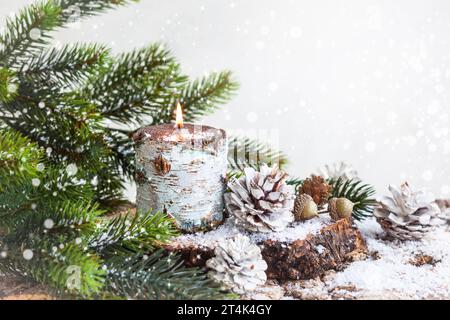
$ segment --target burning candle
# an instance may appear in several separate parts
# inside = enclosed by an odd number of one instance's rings
[[[137,206],[139,210],[146,211],[151,210],[165,212],[174,218],[180,229],[190,232],[212,228],[223,220],[223,196],[226,186],[224,179],[227,168],[227,143],[226,134],[224,130],[206,126],[183,123],[181,104],[177,103],[176,123],[147,126],[140,129],[134,134],[133,139],[135,143],[136,159]]]

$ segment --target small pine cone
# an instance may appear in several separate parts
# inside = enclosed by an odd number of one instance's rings
[[[349,200],[346,198],[331,198],[328,202],[328,210],[332,219],[336,221],[340,219],[347,218],[351,217],[353,211],[354,203]]]
[[[311,196],[307,194],[299,194],[296,198],[294,203],[294,207],[293,211],[294,215],[296,221],[302,221],[311,219],[318,216],[318,211],[317,204],[316,204]]]
[[[254,291],[265,283],[267,278],[265,272],[267,268],[267,264],[262,257],[260,248],[255,244],[251,243],[249,238],[241,234],[234,238],[221,241],[215,249],[215,256],[207,261],[206,265],[210,270],[208,274],[211,278],[220,283],[226,288],[231,290],[236,293],[243,294]]]
[[[393,196],[386,196],[381,199],[373,214],[388,236],[392,238],[403,240],[419,240],[429,231],[435,226],[441,224],[445,223],[445,219],[440,216],[441,212],[432,195],[421,191],[415,191],[411,189],[409,185],[405,182],[398,188],[392,185],[388,187]]]
[[[350,165],[342,161],[338,163],[334,163],[330,165],[326,165],[318,170],[318,174],[326,179],[338,180],[339,179],[346,181],[349,180],[360,180],[358,176],[358,172]]]
[[[287,174],[276,167],[277,166],[269,167],[263,163],[258,171],[249,167],[244,169],[244,175],[237,179],[234,179],[228,182],[229,191],[224,196],[225,205],[228,213],[233,217],[236,224],[246,230],[252,232],[277,232],[286,228],[294,219],[292,211],[295,196],[293,188],[286,183]]]
[[[316,204],[320,207],[322,207],[326,204],[329,197],[331,193],[332,189],[331,185],[328,184],[323,177],[314,175],[312,175],[311,178],[307,178],[303,183],[299,191],[300,194],[307,194],[311,196]]]

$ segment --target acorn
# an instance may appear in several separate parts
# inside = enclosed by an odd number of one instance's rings
[[[353,210],[355,204],[347,198],[342,197],[340,198],[332,198],[328,200],[328,210],[332,219],[335,220],[343,219],[344,218],[348,218],[352,216]]]
[[[315,217],[318,217],[318,207],[314,200],[310,195],[306,194],[298,194],[294,203],[294,211],[293,209],[294,216],[296,221],[303,221],[311,219]]]

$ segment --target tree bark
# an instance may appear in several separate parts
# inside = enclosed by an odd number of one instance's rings
[[[367,251],[366,245],[359,231],[353,227],[349,219],[341,219],[321,229],[318,233],[309,235],[304,239],[299,239],[290,243],[269,240],[259,243],[262,250],[262,256],[269,266],[266,272],[269,279],[284,280],[310,279],[319,276],[329,269],[341,269],[347,261],[351,261],[353,256]],[[193,266],[200,267],[205,266],[206,261],[214,256],[214,249],[209,247],[183,246],[175,241],[165,246],[167,250],[181,254],[182,258],[187,266]]]

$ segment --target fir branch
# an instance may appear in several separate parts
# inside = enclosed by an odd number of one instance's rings
[[[62,89],[67,89],[81,83],[103,66],[108,58],[109,50],[105,47],[101,45],[89,45],[75,44],[77,45],[68,44],[59,49],[53,48],[48,50],[44,50],[38,55],[32,57],[26,64],[22,65],[18,72],[22,80],[29,82],[37,82],[42,85],[49,82],[62,85]]]
[[[124,132],[119,129],[105,128],[105,134],[107,143],[114,155],[115,163],[117,167],[121,168],[122,172],[127,178],[132,179],[134,178],[135,168],[135,156],[134,145],[129,132]]]
[[[5,31],[0,37],[0,65],[19,66],[23,63],[31,56],[48,44],[51,37],[50,32],[56,29],[64,26],[76,19],[97,14],[105,10],[114,6],[121,5],[131,2],[127,0],[45,0],[28,6],[19,11],[19,13],[13,17],[7,19]]]
[[[77,244],[68,242],[66,238],[63,237],[52,241],[46,238],[42,239],[34,238],[32,241],[20,243],[9,243],[6,247],[4,242],[0,241],[0,247],[8,249],[6,257],[0,257],[0,271],[7,275],[21,276],[48,286],[58,295],[63,295],[68,294],[86,298],[90,298],[100,293],[104,285],[104,281],[106,272],[102,268],[101,260],[95,254],[85,251]]]
[[[16,15],[12,18],[7,19],[5,31],[0,37],[1,50],[0,51],[0,63],[4,65],[13,65],[21,59],[24,59],[24,55],[27,50],[35,50],[47,44],[50,38],[47,32],[52,30],[61,24],[60,20],[62,8],[58,5],[56,1],[43,1],[28,6],[23,9]],[[40,33],[35,35],[30,35],[31,32]]]
[[[232,297],[228,294],[223,292],[217,284],[207,278],[206,274],[202,270],[182,267],[182,263],[179,259],[179,257],[172,254],[165,255],[164,251],[160,250],[150,255],[136,254],[132,256],[126,257],[121,256],[113,258],[108,266],[109,273],[106,280],[106,287],[112,294],[117,296],[124,295],[125,298],[138,299],[187,299],[191,300],[200,299],[222,299]]]
[[[129,213],[125,215],[116,217],[99,225],[88,241],[88,246],[105,256],[117,255],[143,251],[153,250],[157,246],[167,241],[178,233],[173,221],[166,215],[162,213],[157,213],[149,212],[145,214],[138,213],[133,216]]]
[[[0,102],[6,102],[10,101],[16,96],[18,85],[17,81],[16,74],[15,72],[9,69],[0,67]]]
[[[238,83],[232,80],[232,75],[230,71],[223,71],[218,73],[214,73],[194,81],[185,86],[181,94],[181,101],[183,105],[184,116],[186,121],[193,121],[218,109],[218,104],[222,104],[228,102],[237,90],[239,87]],[[171,103],[174,105],[174,101]]]
[[[30,180],[38,175],[37,165],[43,161],[43,152],[38,148],[36,144],[30,143],[29,140],[22,136],[18,133],[11,130],[0,130],[0,192],[4,192],[4,188],[6,187],[10,188],[24,182],[25,179]]]
[[[183,84],[187,81],[186,77],[180,74],[180,68],[168,50],[157,43],[148,47],[120,55],[106,68],[96,76],[92,78],[81,93],[82,97],[99,105],[103,116],[111,120],[130,123],[135,122],[140,123],[145,116],[152,116],[155,123],[159,121],[158,113],[162,110],[168,110],[168,105],[164,102],[170,97],[176,96]]]
[[[269,165],[276,164],[281,168],[287,163],[287,158],[282,152],[273,150],[265,144],[249,138],[245,138],[231,137],[229,141],[228,162],[232,170],[243,170],[244,168],[249,166],[257,168],[261,163],[265,163]]]
[[[375,194],[375,190],[373,186],[366,184],[359,180],[352,180],[354,179],[347,180],[343,178],[339,178],[335,180],[333,179],[328,180],[328,182],[332,187],[332,193],[331,197],[335,197],[338,198],[342,197],[346,198],[355,203],[353,211],[353,217],[357,220],[361,221],[372,215],[375,204],[376,206],[376,202],[373,197]]]
[[[90,111],[91,105],[81,101],[69,99],[58,104],[54,101],[46,104],[44,109],[37,108],[29,103],[30,112],[16,111],[21,105],[16,101],[5,104],[5,109],[15,116],[15,118],[0,116],[8,126],[14,129],[42,147],[51,151],[47,156],[52,163],[65,166],[70,165],[75,165],[83,175],[79,178],[91,183],[94,178],[97,182],[96,189],[96,200],[107,201],[121,196],[123,188],[123,179],[116,163],[115,155],[108,145],[100,131],[96,114]],[[47,108],[53,109],[49,114]]]
[[[56,235],[63,234],[67,237],[71,236],[76,237],[81,237],[94,231],[97,223],[97,218],[105,212],[99,209],[98,204],[93,204],[83,201],[72,202],[67,200],[60,202],[54,202],[46,205],[34,208],[30,208],[14,215],[3,217],[0,223],[0,227],[6,230],[15,231],[11,236],[15,241],[25,240],[31,234],[35,235],[40,234]]]
[[[18,181],[8,184],[1,184],[0,189],[0,216],[1,218],[0,225],[8,221],[8,216],[18,224],[23,223],[22,217],[31,214],[38,216],[35,211],[44,211],[48,216],[47,210],[59,210],[61,205],[68,201],[75,199],[88,204],[94,196],[93,187],[89,184],[83,183],[78,176],[74,176],[67,174],[64,169],[60,169],[53,167],[46,167],[44,172],[40,172],[35,175],[29,175]]]

